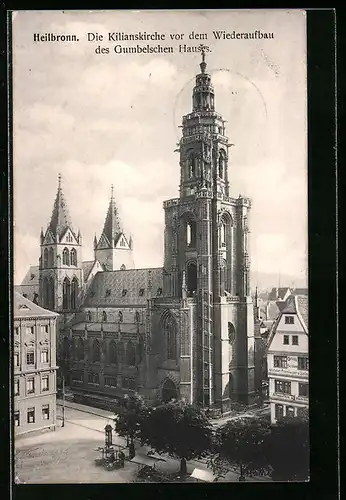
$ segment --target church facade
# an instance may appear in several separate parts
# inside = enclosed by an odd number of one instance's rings
[[[228,165],[231,145],[228,141],[222,116],[215,110],[214,91],[203,55],[192,96],[192,111],[183,117],[181,139],[178,147],[180,171],[179,197],[164,202],[165,225],[164,242],[164,262],[162,268],[135,269],[132,238],[124,233],[112,193],[101,238],[94,240],[94,261],[82,262],[82,235],[73,229],[60,181],[51,221],[45,233],[41,232],[41,255],[38,272],[39,304],[60,314],[59,363],[75,396],[113,400],[135,390],[152,403],[181,398],[204,407],[218,407],[227,412],[233,400],[251,404],[255,396],[256,376],[255,364],[254,307],[250,292],[250,268],[248,244],[250,200],[244,197],[232,198],[229,192]]]

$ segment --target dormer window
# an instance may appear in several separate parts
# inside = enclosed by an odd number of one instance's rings
[[[160,286],[157,291],[157,295],[160,296],[162,295],[162,289]]]
[[[294,316],[285,316],[285,324],[294,324]]]
[[[125,297],[127,294],[127,289],[123,289],[122,292],[122,297]]]
[[[144,288],[140,288],[142,289],[139,289],[139,296],[143,296],[144,294]]]
[[[105,295],[105,297],[109,297],[111,294],[111,289],[107,289]]]
[[[23,304],[19,306],[19,309],[23,309],[22,310],[24,309],[26,310],[30,310],[30,309],[27,305]]]

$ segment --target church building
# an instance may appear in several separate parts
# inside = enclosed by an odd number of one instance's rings
[[[41,232],[41,255],[39,265],[39,304],[60,314],[59,363],[75,396],[89,401],[121,398],[132,391],[137,391],[150,403],[183,398],[188,402],[227,411],[235,400],[251,405],[255,396],[255,387],[262,385],[256,381],[255,359],[254,306],[250,291],[250,266],[248,245],[250,200],[242,196],[231,198],[229,183],[229,162],[231,145],[226,135],[225,122],[215,108],[214,90],[202,50],[202,60],[192,93],[192,111],[182,118],[182,136],[178,147],[180,174],[179,197],[164,201],[164,262],[161,268],[136,269],[133,257],[133,242],[131,237],[124,233],[112,191],[103,231],[99,239],[94,239],[94,261],[82,262],[82,234],[73,228],[64,197],[60,179],[51,221],[45,233]]]

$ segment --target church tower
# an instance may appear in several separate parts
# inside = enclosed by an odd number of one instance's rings
[[[127,238],[123,231],[114,197],[114,189],[111,185],[111,197],[102,234],[97,242],[96,235],[94,241],[94,250],[95,260],[99,261],[105,271],[109,271],[130,269],[134,269],[133,246],[132,237]]]
[[[192,112],[184,116],[182,122],[182,137],[179,144],[180,164],[180,198],[164,201],[165,221],[164,293],[166,297],[182,297],[182,290],[186,289],[188,303],[197,307],[196,322],[194,329],[192,361],[194,377],[193,400],[207,407],[216,404],[226,411],[233,400],[250,403],[254,394],[254,320],[249,278],[250,274],[248,246],[248,216],[251,206],[250,200],[241,196],[236,199],[230,197],[228,171],[229,154],[231,146],[225,133],[225,122],[220,114],[215,111],[215,97],[211,77],[206,71],[205,52],[201,46],[202,60],[192,96]]]
[[[61,176],[59,173],[58,184],[58,189],[52,213],[51,220],[45,233],[41,231],[40,241],[41,255],[39,261],[39,276],[40,296],[41,306],[56,312],[72,312],[77,310],[81,302],[82,287],[83,283],[82,260],[82,238],[80,232],[76,233],[72,226],[68,209],[63,192],[61,182]]]

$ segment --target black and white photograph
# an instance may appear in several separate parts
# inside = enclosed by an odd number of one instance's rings
[[[13,236],[12,423],[13,444],[16,484],[119,483],[309,482],[309,439],[308,196],[307,139],[307,34],[305,10],[86,11],[12,11],[13,189]]]

